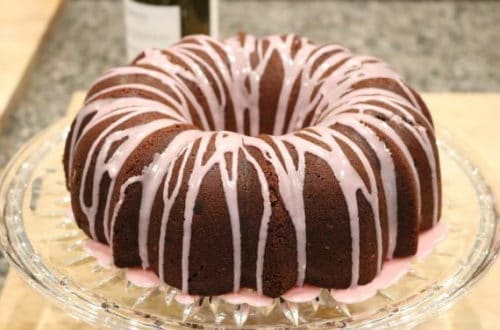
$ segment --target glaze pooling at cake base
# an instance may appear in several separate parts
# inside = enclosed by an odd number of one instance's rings
[[[390,260],[386,261],[374,280],[367,284],[346,289],[330,290],[330,293],[337,302],[350,304],[360,303],[372,297],[380,290],[387,289],[410,271],[411,263],[416,260],[423,261],[448,234],[448,226],[440,223],[431,229],[419,234],[418,250],[415,256]],[[218,296],[227,302],[235,305],[246,304],[257,307],[263,307],[272,305],[274,299],[260,294],[253,290],[243,288],[242,290]],[[152,272],[141,268],[128,269],[124,273],[128,282],[138,287],[145,288],[161,287],[161,280]],[[307,285],[293,287],[280,296],[283,300],[297,303],[308,303],[319,297],[322,288]],[[97,264],[109,266],[108,262],[112,258],[112,254],[108,246],[88,239],[84,244],[84,248],[90,256],[94,257]],[[191,304],[201,297],[178,293],[175,298],[180,304]],[[162,290],[170,290],[163,286]]]
[[[214,295],[240,291],[243,287],[256,289],[259,294],[276,297],[297,285],[309,284],[326,288],[347,288],[370,282],[380,270],[385,259],[409,256],[416,252],[419,231],[431,228],[439,220],[440,200],[440,182],[439,163],[431,119],[425,104],[386,64],[372,57],[354,55],[339,45],[315,46],[306,39],[291,35],[257,38],[250,35],[240,35],[221,42],[206,36],[187,37],[168,49],[144,51],[130,66],[113,69],[97,80],[88,93],[85,105],[75,118],[67,143],[64,160],[76,223],[93,239],[111,246],[117,266],[151,268],[165,282],[191,294]]]

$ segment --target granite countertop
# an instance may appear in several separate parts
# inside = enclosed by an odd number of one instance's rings
[[[256,34],[265,34],[294,32],[308,37],[316,42],[338,42],[357,52],[374,55],[387,61],[420,91],[500,91],[500,48],[498,42],[500,15],[500,2],[482,1],[371,1],[361,2],[333,1],[255,1],[220,0],[220,14],[221,36],[228,36],[239,31],[247,31]],[[93,80],[109,67],[125,63],[122,6],[122,1],[106,1],[68,0],[62,12],[41,51],[41,55],[28,81],[24,95],[0,132],[0,169],[25,141],[64,113],[73,91],[86,89]],[[0,289],[8,266],[4,259],[0,257]]]

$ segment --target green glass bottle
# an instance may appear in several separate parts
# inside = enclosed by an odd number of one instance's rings
[[[218,0],[124,0],[126,34],[127,54],[129,60],[133,59],[142,49],[152,47],[163,48],[177,41],[183,36],[194,34],[209,34],[217,37],[217,14]]]

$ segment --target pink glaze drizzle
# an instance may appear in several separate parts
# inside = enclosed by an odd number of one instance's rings
[[[83,248],[88,254],[95,258],[96,261],[99,266],[107,268],[112,267],[114,263],[113,260],[112,252],[111,248],[107,245],[94,241],[89,239],[84,242]]]
[[[430,173],[432,201],[432,223],[437,224],[439,193],[437,159],[434,149],[433,129],[413,91],[385,63],[372,57],[354,55],[339,45],[315,46],[306,39],[290,35],[259,38],[246,35],[227,39],[223,42],[204,36],[191,36],[165,50],[151,49],[129,66],[112,69],[95,83],[103,83],[135,75],[145,75],[159,80],[170,92],[144,81],[128,82],[91,90],[75,121],[69,141],[68,173],[70,177],[79,144],[90,130],[114,116],[118,118],[108,125],[93,139],[84,165],[80,187],[73,187],[92,238],[97,239],[97,226],[101,226],[106,240],[111,245],[117,215],[123,201],[124,191],[133,184],[140,183],[143,188],[138,226],[138,247],[142,268],[148,269],[152,258],[148,249],[149,221],[156,195],[162,194],[165,207],[161,221],[157,258],[160,277],[164,281],[165,252],[169,250],[165,238],[171,208],[181,190],[178,185],[170,188],[170,180],[161,181],[170,174],[176,161],[184,157],[179,173],[184,173],[188,151],[192,151],[197,140],[200,150],[205,150],[211,140],[215,139],[215,152],[204,162],[205,153],[198,150],[188,180],[185,200],[180,267],[183,292],[189,292],[190,257],[192,248],[193,210],[202,182],[210,170],[218,166],[231,225],[233,272],[233,290],[237,293],[241,289],[242,245],[237,190],[237,164],[241,156],[257,171],[264,206],[258,236],[255,281],[258,294],[262,293],[268,226],[271,219],[271,192],[262,166],[249,151],[249,147],[260,150],[278,177],[279,193],[295,229],[297,262],[297,286],[304,285],[307,268],[307,238],[304,190],[306,154],[310,154],[326,162],[337,180],[344,197],[348,211],[351,242],[351,287],[356,287],[359,280],[361,246],[359,210],[357,194],[361,193],[372,209],[376,236],[377,272],[381,271],[384,259],[391,259],[397,243],[398,214],[396,175],[393,156],[381,136],[397,149],[408,166],[415,186],[416,208],[422,214],[421,179],[410,149],[402,135],[391,124],[396,124],[409,132],[423,150]],[[118,175],[129,157],[150,134],[180,124],[194,124],[198,129],[185,130],[174,137],[171,141],[138,176],[131,177],[119,186],[120,198],[112,205],[112,195]],[[280,90],[270,139],[275,147],[258,136],[262,133],[261,80],[275,55],[279,58],[283,71],[283,84]],[[388,252],[383,256],[380,214],[381,195],[376,184],[377,171],[381,172],[388,222]],[[337,129],[336,125],[346,126],[364,139],[377,158],[381,169],[376,169],[352,136]],[[160,112],[164,117],[141,125],[120,129],[121,125],[135,116]],[[390,79],[399,92],[378,87],[354,88],[365,80]],[[341,149],[341,140],[358,156],[363,171],[356,167]],[[231,103],[236,132],[226,131],[225,109]],[[295,105],[290,102],[294,82],[300,78],[300,88]],[[197,82],[197,89],[207,103],[205,107],[186,81]],[[109,188],[103,202],[100,182],[109,177]],[[85,189],[92,182],[91,200],[85,203]],[[187,70],[171,59],[178,58],[193,70]],[[295,148],[297,164],[288,150],[287,144]],[[104,210],[103,219],[95,220],[101,205]],[[107,96],[117,92],[127,94],[117,99]],[[249,118],[249,132],[245,131],[244,119],[247,114]],[[319,140],[328,145],[327,149],[309,140]],[[152,95],[160,101],[138,96],[144,94]],[[362,171],[368,176],[368,182],[362,182]],[[188,104],[192,106],[196,121],[190,112]],[[257,56],[257,62],[252,64],[252,56]]]
[[[188,305],[193,303],[200,297],[196,295],[191,295],[180,292],[175,296],[175,300],[179,303],[184,305]]]
[[[333,298],[342,303],[358,303],[367,300],[376,294],[378,290],[385,289],[398,281],[410,270],[412,260],[421,260],[429,255],[440,242],[446,238],[448,231],[448,225],[439,223],[431,229],[420,234],[417,254],[413,257],[393,259],[385,261],[379,274],[370,283],[346,289],[330,289]],[[273,302],[272,298],[262,295],[251,289],[241,289],[240,291],[222,295],[219,297],[231,304],[241,304],[245,303],[257,307],[269,306]],[[162,281],[151,271],[134,268],[125,270],[125,275],[128,281],[137,286],[147,288],[160,286]],[[280,297],[286,300],[297,303],[303,303],[308,302],[318,297],[321,289],[312,285],[295,286]],[[84,249],[100,264],[109,262],[108,265],[112,265],[113,259],[111,249],[103,244],[89,240],[84,243]],[[181,304],[190,304],[196,301],[200,296],[179,292],[174,299]]]
[[[263,307],[271,305],[273,300],[272,298],[262,295],[258,294],[256,291],[248,289],[243,289],[236,293],[232,293],[221,295],[220,297],[227,302],[236,305],[245,303],[257,307]]]
[[[145,288],[149,288],[156,287],[161,285],[161,281],[156,274],[149,270],[144,270],[141,268],[127,268],[125,271],[125,276],[128,281],[136,286]]]

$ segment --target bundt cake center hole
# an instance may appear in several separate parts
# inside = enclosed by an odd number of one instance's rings
[[[226,115],[224,119],[224,124],[222,130],[234,132],[248,136],[256,137],[263,134],[272,135],[282,135],[297,132],[312,125],[312,121],[309,115],[304,116],[304,118],[298,118],[299,116],[292,116],[293,111],[288,108],[288,103],[283,106],[276,105],[275,107],[267,106],[260,106],[251,110],[247,108],[241,110],[243,113],[239,121],[235,118],[230,118]],[[227,115],[229,109],[220,109]],[[314,113],[316,109],[312,108],[308,113]],[[280,97],[278,92],[276,97]]]

